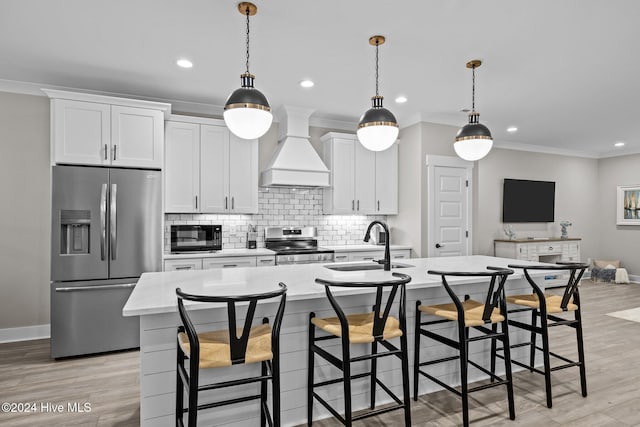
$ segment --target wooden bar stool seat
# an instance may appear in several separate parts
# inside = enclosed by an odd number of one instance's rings
[[[545,304],[547,313],[561,313],[567,311],[577,311],[579,307],[570,300],[566,307],[562,308],[562,295],[545,294]],[[507,303],[524,306],[536,309],[540,309],[540,300],[538,296],[534,294],[521,295],[507,296]]]
[[[280,382],[279,337],[285,307],[287,286],[280,282],[276,290],[251,295],[225,296],[195,295],[182,292],[180,288],[176,289],[179,315],[182,323],[177,329],[176,388],[176,398],[175,407],[176,427],[184,426],[184,413],[188,414],[188,427],[196,427],[198,418],[198,411],[254,400],[260,400],[260,425],[280,426]],[[203,303],[227,304],[227,328],[213,331],[198,332],[184,303],[185,300]],[[245,365],[260,362],[261,374],[249,377],[245,375],[236,379],[200,384],[200,369],[231,367],[235,365]],[[206,403],[199,402],[199,392],[225,389],[259,382],[260,393],[231,398],[222,391],[217,400]],[[255,313],[259,302],[278,302],[277,310],[274,314],[273,327],[269,323],[269,317],[263,317],[261,324],[253,325]],[[267,402],[268,398],[267,385],[270,380],[272,385],[272,403],[270,412]],[[189,404],[184,408],[184,395],[186,389]],[[247,310],[236,310],[236,305],[246,306]],[[244,313],[244,321],[239,317]]]
[[[510,419],[515,419],[515,410],[511,367],[508,350],[504,352],[505,360],[505,378],[496,377],[494,366],[491,371],[469,358],[469,344],[484,340],[491,340],[491,351],[495,352],[495,340],[501,341],[505,349],[509,349],[509,339],[504,288],[507,277],[513,274],[513,270],[488,266],[486,272],[462,272],[428,271],[428,274],[441,275],[442,285],[453,302],[449,303],[424,306],[419,299],[416,303],[414,361],[414,400],[418,401],[419,383],[420,376],[424,377],[459,396],[462,401],[462,417],[464,427],[469,426],[468,399],[469,393],[493,387],[505,385],[507,389],[507,395]],[[475,301],[466,296],[462,302],[455,292],[446,277],[484,277],[488,284],[484,301]],[[420,343],[423,336],[457,350],[457,355],[424,361],[420,359]],[[434,372],[428,372],[424,368],[458,359],[460,370],[460,390],[446,383]],[[472,366],[489,376],[491,383],[469,388],[468,383],[468,366]],[[431,328],[431,326],[445,324],[453,321],[457,326],[457,340],[450,338],[449,329]],[[423,321],[422,314],[438,317],[440,319]],[[471,329],[477,332],[473,337],[470,333]],[[496,328],[501,324],[501,332]]]
[[[349,343],[371,343],[376,340],[373,334],[374,320],[374,312],[369,313],[351,314],[346,316],[349,332]],[[315,317],[310,320],[312,324],[330,334],[340,337],[342,336],[342,331],[340,321],[338,317],[324,318],[319,318]],[[400,328],[400,322],[392,316],[388,316],[382,335],[383,340],[387,340],[402,336],[402,331]]]
[[[229,332],[225,330],[197,333],[200,345],[199,364],[199,368],[211,368],[232,366],[231,351],[231,345],[229,341]],[[244,363],[248,364],[271,360],[273,358],[271,338],[272,330],[270,324],[262,324],[259,326],[251,328],[248,337]],[[188,335],[184,332],[178,333],[178,342],[181,349],[184,353],[186,357],[190,356],[190,346]],[[243,330],[238,330],[236,335],[241,335]]]
[[[324,285],[327,297],[337,316],[319,319],[312,311],[309,318],[309,328],[308,379],[307,394],[308,426],[313,424],[313,403],[315,399],[343,424],[350,427],[354,421],[399,409],[403,409],[405,426],[411,426],[406,315],[406,294],[405,285],[411,280],[410,276],[392,272],[392,280],[376,282],[345,282],[316,279],[317,283]],[[331,291],[332,287],[374,288],[376,292],[372,311],[364,313],[345,314]],[[398,397],[377,375],[377,361],[382,357],[395,356],[401,360],[403,398]],[[370,408],[356,415],[352,414],[352,380],[369,377]],[[331,404],[315,391],[318,387],[325,387],[342,382],[344,407],[344,415],[340,414]],[[342,372],[342,377],[316,382],[314,378],[314,361],[316,355],[322,358]],[[376,408],[376,390],[379,385],[396,403],[380,408]],[[371,352],[363,355],[351,356],[351,346],[356,344],[370,344]],[[370,371],[352,375],[351,367],[354,363],[370,361]],[[340,340],[341,346],[338,355],[319,344],[328,340]],[[396,338],[400,339],[400,348],[389,341]],[[397,300],[397,314],[391,315],[392,307]],[[326,332],[320,336],[316,336],[316,330]],[[378,345],[383,346],[385,351],[378,351]]]

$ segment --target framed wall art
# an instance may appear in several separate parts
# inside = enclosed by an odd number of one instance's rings
[[[640,225],[640,184],[637,185],[617,186],[617,225]]]

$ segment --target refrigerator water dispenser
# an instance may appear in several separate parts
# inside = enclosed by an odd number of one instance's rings
[[[61,231],[60,236],[60,255],[67,255],[90,254],[90,235],[91,213],[87,210],[62,210],[60,214],[61,215],[60,222]]]

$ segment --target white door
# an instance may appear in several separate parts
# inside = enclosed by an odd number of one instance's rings
[[[366,149],[358,141],[354,141],[355,155],[355,161],[354,166],[355,176],[354,180],[355,184],[355,214],[374,214],[376,210],[375,208],[376,196],[375,181],[376,173],[376,152]]]
[[[165,182],[165,211],[169,213],[180,212],[198,212],[201,202],[197,199],[200,191],[200,186],[199,182],[200,176],[199,164],[200,160],[200,130],[198,124],[175,122],[168,121],[166,125],[165,164],[164,174]]]
[[[339,214],[353,214],[355,211],[355,197],[354,193],[355,181],[354,163],[355,161],[354,140],[336,138],[331,141],[331,174],[333,202],[333,208],[330,213]]]
[[[247,140],[239,138],[230,133],[229,150],[229,181],[230,213],[258,213],[258,140]]]
[[[428,223],[427,256],[465,256],[471,254],[471,226],[472,222],[471,213],[471,180],[473,164],[454,157],[444,156],[427,156],[427,163],[429,184],[428,211],[429,219]]]
[[[109,165],[111,149],[110,105],[88,102],[60,99],[53,99],[52,106],[54,111],[53,118],[53,133],[55,156],[55,163],[66,163],[100,165]]]
[[[229,186],[229,132],[227,128],[222,126],[200,125],[201,140],[200,165],[200,191],[201,199],[200,211],[208,213],[221,213],[229,211],[230,207]]]
[[[384,151],[376,152],[376,179],[375,183],[376,195],[376,199],[375,214],[394,215],[398,214],[398,143],[396,142],[391,147]]]
[[[113,105],[111,109],[111,165],[116,166],[143,167],[148,168],[162,168],[162,155],[164,136],[163,132],[164,126],[164,120],[162,111]]]

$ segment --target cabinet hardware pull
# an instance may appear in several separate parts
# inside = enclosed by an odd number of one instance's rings
[[[354,207],[355,203],[353,199],[352,202],[352,211],[355,210],[355,205]]]
[[[360,203],[359,205],[359,200],[357,200],[357,211],[359,211],[359,207]]]
[[[377,204],[377,210],[380,211],[380,202],[378,199]]]
[[[363,260],[372,260],[375,258],[371,257],[363,257]]]
[[[195,196],[195,208],[198,209],[198,196]]]
[[[177,266],[176,265],[175,270],[191,270],[192,268],[192,266]]]
[[[108,147],[106,143],[104,146],[104,159],[105,161],[108,160]]]
[[[232,197],[231,209],[234,210],[235,208],[234,197]]]
[[[224,263],[223,268],[226,268],[237,267],[237,264],[225,264]]]
[[[113,148],[113,158],[114,162],[116,160],[117,146],[118,145],[114,145]]]
[[[227,210],[228,208],[228,198],[229,197],[225,196],[225,208],[223,209]]]
[[[270,263],[274,261],[269,259],[268,259],[264,259],[259,261],[262,263]]]

